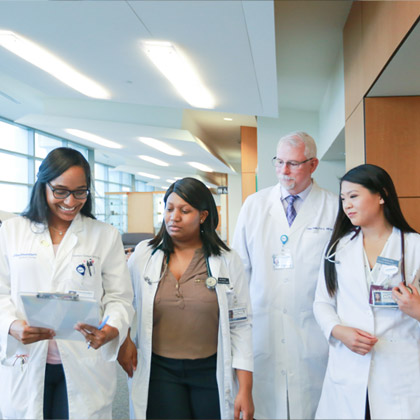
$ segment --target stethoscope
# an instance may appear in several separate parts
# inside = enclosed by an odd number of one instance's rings
[[[153,283],[159,283],[165,275],[167,271],[169,264],[170,255],[166,256],[165,266],[158,280],[152,281],[149,276],[146,275],[151,260],[154,254],[159,250],[161,250],[161,245],[153,250],[146,263],[144,271],[145,275],[144,276],[144,281],[150,285]],[[217,283],[217,279],[213,276],[210,268],[208,256],[205,257],[207,273],[207,278],[205,282],[206,287],[211,290],[215,290]]]
[[[331,263],[335,264],[339,264],[340,262],[332,259],[337,253],[337,252],[342,250],[345,247],[354,239],[355,239],[361,230],[361,229],[362,228],[358,227],[354,229],[354,233],[348,241],[339,249],[337,249],[334,253],[330,253],[334,247],[341,239],[342,238],[337,239],[330,247],[328,250],[324,259]]]

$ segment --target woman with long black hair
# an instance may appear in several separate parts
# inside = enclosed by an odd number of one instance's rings
[[[0,411],[2,418],[36,419],[96,419],[111,418],[113,397],[116,390],[116,359],[120,343],[124,341],[133,313],[131,304],[133,296],[120,234],[114,227],[96,220],[92,214],[91,177],[89,164],[80,152],[70,148],[58,148],[51,151],[41,164],[28,207],[23,216],[4,221],[0,231]],[[56,330],[28,324],[20,296],[21,292],[67,293],[71,291],[96,300],[99,308],[97,324],[87,325],[82,318],[76,328],[80,339],[75,341],[56,337]],[[59,316],[55,313],[45,313],[46,320]],[[98,328],[101,320],[106,321],[102,328]]]
[[[419,287],[420,263],[420,236],[407,223],[401,211],[393,182],[387,172],[378,166],[365,164],[352,169],[343,176],[340,185],[340,207],[332,236],[326,250],[324,265],[320,272],[314,305],[315,316],[330,345],[328,365],[316,417],[322,419],[359,419],[364,418],[387,419],[417,419],[420,412],[420,400],[417,395],[420,388],[420,335],[419,318],[413,317],[416,306],[420,306]],[[399,306],[402,299],[407,307]]]

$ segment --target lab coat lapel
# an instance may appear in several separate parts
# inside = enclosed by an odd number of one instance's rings
[[[353,232],[349,238],[344,239],[343,245],[343,249],[348,247],[349,248],[341,253],[338,252],[336,258],[340,263],[339,265],[343,267],[352,267],[351,272],[341,273],[352,278],[350,282],[355,287],[359,288],[366,297],[366,302],[368,301],[369,295],[366,278],[364,263],[363,233],[359,231],[359,234],[351,241],[347,245],[346,243],[354,234]],[[344,263],[341,263],[342,259]]]
[[[144,275],[143,273],[143,278],[149,278],[152,282],[156,282],[160,281],[163,260],[165,256],[164,252],[160,250],[159,250],[155,252],[155,254],[151,256],[151,259],[150,264],[146,264]]]
[[[221,276],[225,277],[226,276],[222,274],[224,273],[220,273],[221,263],[221,258],[219,257],[211,256],[209,259],[209,263],[211,274],[211,275],[217,279]]]
[[[288,233],[290,228],[288,223],[283,205],[281,201],[281,195],[280,184],[278,184],[273,187],[270,195],[268,201],[269,212],[269,216],[273,218],[277,222],[270,226],[280,227],[280,229],[284,234],[284,232]]]

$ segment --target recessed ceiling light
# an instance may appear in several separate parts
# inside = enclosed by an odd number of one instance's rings
[[[224,121],[231,121],[234,119],[226,117],[222,119],[226,120]]]
[[[213,169],[212,169],[208,166],[198,162],[188,162],[189,165],[195,168],[205,172],[213,172]]]
[[[174,179],[168,179],[165,181],[171,184],[177,181]]]
[[[107,90],[94,81],[77,71],[59,58],[35,43],[13,32],[12,31],[0,31],[0,45],[16,55],[27,61],[48,73],[70,87],[87,96],[99,99],[109,99],[111,95]]]
[[[182,156],[183,154],[182,152],[173,147],[168,145],[164,142],[153,138],[147,137],[139,137],[139,141],[149,146],[166,154],[176,156]]]
[[[141,159],[154,164],[156,165],[163,166],[169,166],[169,164],[161,160],[145,155],[139,155],[138,157]]]
[[[148,57],[163,74],[173,85],[180,94],[191,106],[201,108],[206,108],[210,109],[215,107],[215,100],[209,90],[205,87],[193,66],[172,44],[168,42],[147,41],[143,43],[143,48]]]
[[[118,149],[123,148],[123,146],[117,143],[91,133],[76,129],[65,129],[63,130],[74,136],[87,140],[105,147]]]
[[[168,188],[168,186],[161,186],[161,188],[163,188],[165,190],[169,189]]]
[[[160,179],[160,177],[156,175],[151,174],[143,172],[137,172],[137,174],[143,177],[145,177],[153,179]]]

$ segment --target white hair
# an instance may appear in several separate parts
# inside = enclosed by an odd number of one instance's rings
[[[314,140],[311,136],[304,132],[300,131],[295,131],[297,132],[292,132],[282,137],[278,142],[277,149],[279,148],[281,144],[286,143],[290,144],[293,147],[297,147],[302,143],[305,145],[304,154],[307,159],[312,158],[317,158],[317,149],[316,144]]]

